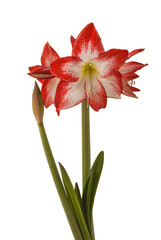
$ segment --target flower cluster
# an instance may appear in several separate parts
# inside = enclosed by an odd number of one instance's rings
[[[96,111],[102,108],[105,108],[107,103],[107,98],[114,98],[119,99],[122,94],[132,97],[136,97],[135,93],[140,89],[133,87],[134,79],[138,77],[136,71],[148,65],[132,61],[127,63],[126,61],[134,55],[144,50],[145,49],[138,49],[129,53],[127,50],[116,49],[112,49],[105,51],[100,37],[92,22],[82,30],[76,39],[71,35],[72,52],[72,56],[60,58],[56,51],[47,42],[44,47],[41,58],[41,65],[37,65],[29,68],[29,75],[38,79],[42,84],[41,91],[45,107],[49,107],[52,103],[55,105],[58,115],[60,110],[72,107],[82,102],[87,98],[89,105]]]

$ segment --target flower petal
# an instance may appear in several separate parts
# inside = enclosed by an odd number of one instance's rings
[[[84,88],[84,81],[71,82],[61,81],[60,82],[57,88],[55,100],[55,105],[57,109],[58,114],[60,110],[70,108],[78,104],[84,100],[85,98],[86,100],[86,96]]]
[[[50,67],[44,67],[40,66],[39,68],[35,68],[34,70],[27,74],[35,78],[42,79],[50,78],[54,76],[53,75],[50,71]]]
[[[119,70],[122,75],[125,75],[133,73],[137,71],[146,66],[148,65],[146,64],[144,64],[136,62],[129,62],[124,64],[123,64],[121,68]]]
[[[146,49],[137,49],[132,51],[131,51],[128,56],[128,59],[137,54],[138,53],[139,53],[145,50]]]
[[[116,72],[112,75],[106,78],[99,78],[99,79],[101,82],[106,92],[107,97],[119,99],[122,92],[122,77],[121,75],[118,71]]]
[[[75,39],[72,35],[70,38],[70,39],[72,47],[73,48],[75,43]]]
[[[126,50],[114,49],[112,49],[108,51],[101,54],[100,54],[98,58],[92,60],[94,61],[91,62],[94,62],[96,66],[97,71],[98,71],[102,78],[105,78],[109,76],[119,69],[125,62],[127,58],[128,54],[128,51]]]
[[[52,48],[48,42],[47,42],[44,47],[41,58],[41,61],[42,65],[47,67],[51,65],[50,64],[54,61],[59,58],[59,56],[56,51]]]
[[[78,80],[80,75],[82,63],[83,63],[82,60],[77,57],[71,57],[73,56],[69,57],[60,58],[57,60],[51,63],[51,72],[56,76],[61,79],[65,81],[69,81],[73,82]]]
[[[94,81],[94,82],[92,86],[93,88],[91,93],[89,97],[88,98],[88,102],[90,106],[91,106],[93,110],[97,111],[102,108],[105,108],[107,104],[107,96],[104,88],[99,80],[98,80]]]
[[[124,80],[129,81],[135,79],[139,77],[136,73],[132,73],[130,74],[126,74],[122,75],[124,79]]]
[[[104,49],[102,44],[101,39],[96,29],[95,28],[93,23],[90,23],[82,30],[76,39],[73,49],[72,54],[74,56],[80,57],[83,61],[88,61],[99,56],[100,53],[104,52]]]
[[[59,79],[55,77],[54,77],[50,79],[46,79],[42,85],[41,91],[45,107],[47,108],[52,104],[54,104],[55,100],[55,96],[57,87],[59,82],[60,82],[60,79]]]
[[[34,66],[32,66],[28,68],[30,72],[31,72],[43,66],[37,65]]]
[[[123,89],[122,93],[127,96],[136,98],[138,97],[134,94],[132,88],[131,90],[131,86],[127,83],[128,82],[123,79],[122,81]]]
[[[139,92],[141,90],[135,87],[129,86],[132,91],[135,92]]]

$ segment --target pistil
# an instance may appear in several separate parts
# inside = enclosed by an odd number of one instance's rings
[[[83,73],[86,84],[86,88],[87,96],[88,97],[92,94],[93,88],[92,83],[93,75],[97,74],[98,73],[94,66],[91,62],[88,62],[84,64],[82,73]]]

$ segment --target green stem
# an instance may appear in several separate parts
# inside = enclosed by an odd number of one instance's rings
[[[85,184],[91,165],[90,156],[90,130],[89,113],[89,108],[86,98],[82,103],[82,177],[83,189]]]
[[[56,187],[58,193],[63,207],[65,212],[70,226],[75,239],[76,240],[83,240],[82,236],[72,209],[66,194],[60,177],[55,161],[53,156],[52,153],[47,137],[43,123],[39,125],[38,125],[41,138],[43,146],[46,156],[51,173]]]
[[[91,167],[91,163],[90,148],[90,117],[89,108],[88,104],[87,99],[82,102],[82,179],[83,189],[86,182],[86,180],[88,176],[89,171]],[[95,239],[94,232],[93,217],[92,219],[92,238],[93,240]]]

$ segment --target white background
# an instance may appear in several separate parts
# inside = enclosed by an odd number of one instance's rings
[[[148,1],[140,0],[131,1],[127,0],[117,1],[93,0],[69,1],[31,0],[25,1],[15,0],[1,1],[0,12],[1,35],[0,42],[0,110],[1,114],[0,123],[0,240],[34,240],[73,239],[72,235],[59,200],[45,157],[42,147],[37,126],[32,113],[31,102],[31,97],[35,79],[27,76],[28,66],[40,64],[40,57],[44,44],[48,41],[61,57],[71,55],[71,48],[69,38],[72,33],[75,38],[86,24],[93,22],[101,37],[106,50],[113,48],[119,48],[131,50],[144,47],[145,51],[135,56],[132,60],[150,64],[139,72],[140,78],[136,80],[136,86],[142,90],[138,95],[139,99],[133,99],[123,96],[121,100],[108,100],[107,108],[98,112],[91,111],[91,152],[92,162],[101,150],[105,150],[105,159],[103,171],[94,206],[94,212],[96,240],[161,240],[161,234],[161,107],[161,101],[160,92],[161,88],[160,61],[161,46],[160,27],[161,22],[159,0]],[[60,118],[57,116],[53,105],[45,111],[44,123],[52,147],[56,162],[61,162],[66,168],[73,182],[77,181],[81,187],[81,105],[61,112]]]

